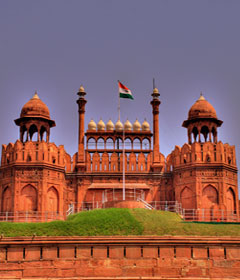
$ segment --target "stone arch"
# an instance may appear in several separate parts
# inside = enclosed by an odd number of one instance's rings
[[[133,144],[133,149],[138,150],[142,149],[141,148],[141,141],[137,136],[135,139],[134,137]]]
[[[115,149],[118,149],[122,150],[123,148],[123,142],[121,138],[119,136],[115,141]]]
[[[96,142],[95,138],[91,137],[90,137],[87,142],[87,148],[90,149],[96,149]]]
[[[211,185],[209,185],[205,187],[202,192],[202,208],[207,209],[212,209],[213,206],[218,204],[218,192],[216,188]]]
[[[97,149],[99,150],[100,149],[104,149],[105,143],[104,139],[101,137],[100,136],[97,140]]]
[[[114,148],[114,142],[112,138],[110,136],[108,139],[107,137],[106,144],[106,149],[109,149],[113,150]]]
[[[47,130],[45,126],[41,126],[40,133],[40,140],[43,141],[45,137],[45,141],[47,141]]]
[[[20,211],[37,211],[37,191],[32,185],[28,184],[22,188],[21,193],[19,199],[19,206]]]
[[[198,130],[196,126],[194,127],[193,127],[192,131],[194,143],[195,142],[197,141],[198,131]]]
[[[38,135],[37,137],[38,130],[37,126],[34,124],[32,124],[29,129],[29,134],[31,142],[32,141],[37,141],[37,139]]]
[[[59,210],[59,197],[58,192],[56,188],[52,186],[52,187],[49,188],[47,192],[47,211],[50,212],[57,212],[58,214]]]
[[[10,212],[12,209],[12,198],[11,191],[9,187],[7,187],[3,190],[2,199],[2,212]]]
[[[235,198],[235,194],[232,188],[231,187],[227,190],[226,197],[226,203],[227,211],[232,211],[230,212],[236,213],[236,207]]]
[[[128,136],[124,141],[124,145],[125,149],[129,150],[132,149],[132,142],[130,138]]]
[[[182,191],[181,190],[180,198],[182,206],[185,209],[193,209],[195,208],[195,204],[194,197],[195,197],[193,191],[188,187],[184,187]]]
[[[148,138],[144,138],[142,142],[142,149],[145,150],[150,150],[150,140]]]
[[[204,137],[205,142],[207,142],[208,141],[209,129],[205,124],[204,126],[202,126],[200,133],[201,131],[201,133]]]

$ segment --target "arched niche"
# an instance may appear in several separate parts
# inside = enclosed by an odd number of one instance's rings
[[[226,197],[226,203],[227,211],[234,212],[232,213],[236,213],[236,209],[235,194],[232,188],[230,188],[227,190]]]
[[[37,211],[37,192],[35,188],[31,185],[29,184],[22,188],[21,193],[19,199],[19,207],[20,211]]]
[[[2,197],[2,212],[10,212],[12,209],[12,198],[11,191],[9,187],[6,187],[3,192]]]
[[[192,190],[188,187],[184,187],[184,188],[181,192],[180,196],[180,200],[183,208],[186,209],[194,209],[195,207],[195,196]]]
[[[54,188],[53,186],[49,188],[47,192],[47,211],[50,212],[57,212],[58,214],[59,210],[59,197],[58,192],[55,187]]]
[[[211,186],[213,185],[209,185],[205,187],[202,192],[202,208],[207,209],[211,209],[214,205],[218,204],[218,192],[215,187]]]

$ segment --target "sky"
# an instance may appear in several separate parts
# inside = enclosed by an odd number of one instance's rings
[[[33,95],[36,89],[40,98],[48,105],[52,119],[56,120],[56,127],[51,129],[50,140],[58,145],[64,144],[66,151],[72,155],[77,151],[78,127],[77,91],[81,84],[85,87],[87,101],[85,119],[85,127],[92,117],[97,123],[101,117],[106,124],[110,117],[113,122],[117,121],[118,90],[117,79],[131,89],[135,100],[121,100],[121,119],[124,123],[127,118],[133,123],[137,117],[141,123],[146,118],[152,126],[152,109],[150,104],[153,77],[159,90],[161,103],[159,119],[160,143],[160,150],[166,157],[177,145],[182,146],[187,140],[187,130],[181,126],[194,102],[199,98],[201,90],[206,99],[215,107],[219,119],[224,121],[222,127],[218,129],[218,140],[236,146],[238,164],[240,153],[240,131],[239,127],[240,113],[240,32],[240,0],[153,0],[50,0],[0,0],[0,144],[6,144],[19,138],[19,129],[13,122],[18,118],[22,107]]]

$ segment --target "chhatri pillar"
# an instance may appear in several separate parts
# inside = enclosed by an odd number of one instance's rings
[[[77,94],[79,97],[77,101],[78,106],[79,120],[78,140],[78,147],[77,166],[77,171],[85,171],[86,169],[85,159],[84,140],[84,129],[85,109],[85,105],[87,102],[85,98],[83,97],[87,94],[86,93],[83,87],[84,86],[81,86]]]

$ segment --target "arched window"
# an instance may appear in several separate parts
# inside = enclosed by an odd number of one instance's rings
[[[126,138],[124,141],[125,149],[129,150],[132,149],[132,142],[130,138]]]
[[[114,142],[112,138],[107,138],[106,143],[106,149],[114,149]]]
[[[88,149],[96,149],[96,140],[95,139],[91,137],[91,138],[88,139],[87,146]]]
[[[150,148],[150,143],[149,139],[145,138],[144,138],[142,142],[142,149],[145,150],[149,150]]]
[[[121,138],[117,138],[115,142],[115,149],[119,149],[122,150],[123,148],[123,142]]]
[[[142,149],[141,148],[141,142],[139,138],[135,138],[133,141],[133,149],[138,150]]]
[[[97,139],[97,149],[99,150],[100,149],[104,149],[104,139],[100,137],[100,138]]]

